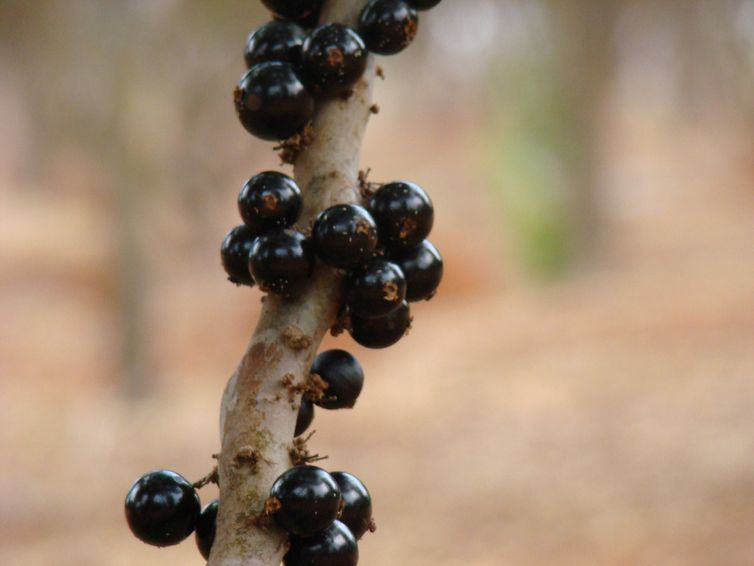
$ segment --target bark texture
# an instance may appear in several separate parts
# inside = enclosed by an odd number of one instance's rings
[[[290,393],[282,383],[285,377],[297,384],[305,384],[312,361],[322,338],[335,321],[340,300],[340,275],[319,263],[305,294],[293,300],[283,300],[270,294],[266,297],[260,319],[240,364],[228,383],[222,401],[220,425],[222,450],[219,460],[220,503],[216,537],[209,562],[210,566],[279,566],[287,548],[287,536],[274,525],[260,525],[258,519],[273,482],[282,472],[291,467],[290,451],[301,394],[290,400]],[[294,170],[296,179],[304,195],[304,210],[298,227],[308,227],[318,212],[334,204],[359,202],[358,174],[361,143],[370,114],[372,83],[376,72],[371,55],[367,70],[347,100],[334,99],[321,102],[313,123],[314,141],[297,158]],[[328,0],[323,8],[322,21],[337,21],[353,25],[366,0]]]

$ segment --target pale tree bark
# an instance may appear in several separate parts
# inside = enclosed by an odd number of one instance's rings
[[[287,548],[287,538],[284,532],[273,525],[260,524],[259,518],[274,480],[292,465],[290,456],[300,393],[291,398],[289,389],[282,384],[285,377],[297,384],[304,384],[321,339],[335,321],[340,300],[340,275],[319,263],[304,295],[292,300],[283,300],[272,295],[266,297],[260,319],[241,362],[227,385],[222,402],[221,417],[222,450],[219,459],[220,503],[216,536],[209,562],[210,566],[278,566]],[[358,174],[361,143],[370,113],[372,84],[376,72],[371,55],[367,70],[349,98],[324,101],[319,107],[313,123],[314,140],[299,156],[295,164],[295,177],[304,195],[304,211],[298,226],[308,227],[318,212],[334,204],[359,202]],[[323,8],[322,21],[337,21],[353,25],[366,0],[327,0]]]

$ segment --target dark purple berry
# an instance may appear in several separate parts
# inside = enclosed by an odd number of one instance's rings
[[[329,527],[309,538],[292,537],[290,548],[284,558],[284,566],[356,566],[358,562],[358,545],[355,538],[346,525],[339,521],[334,521]]]
[[[125,509],[127,521],[133,534],[145,543],[162,547],[178,544],[186,538],[194,531],[201,509],[199,497],[190,482],[177,473],[167,470],[158,470],[144,475],[131,486],[125,500]]]
[[[262,3],[277,16],[284,19],[298,21],[310,21],[318,17],[322,4],[322,0],[262,0]]]
[[[263,62],[252,67],[242,78],[234,93],[235,108],[244,127],[253,135],[264,140],[279,140],[286,139],[300,132],[313,116],[315,102],[297,75],[294,68],[290,63],[280,62]]]
[[[362,482],[352,474],[344,472],[333,472],[331,475],[340,488],[343,501],[343,509],[339,520],[347,526],[358,541],[369,528],[372,522],[372,503],[370,494]]]
[[[202,511],[196,527],[195,538],[197,546],[201,554],[205,559],[209,559],[210,552],[215,538],[216,530],[216,522],[219,504],[219,500],[215,499],[206,506]]]
[[[407,288],[406,299],[411,302],[424,300],[432,297],[436,291],[441,281],[443,273],[443,261],[441,255],[433,244],[426,240],[416,248],[403,251],[391,257],[391,261],[395,262],[402,270],[407,282]]]
[[[300,536],[307,537],[325,529],[336,519],[341,503],[341,496],[338,486],[328,472],[320,468],[312,466],[297,466],[286,471],[273,483],[270,494],[280,502],[280,508],[275,514],[275,519],[279,526],[291,533]]]
[[[377,317],[386,315],[399,307],[406,295],[406,280],[403,273],[395,263],[380,258],[376,258],[368,263],[359,267],[350,273],[345,284],[345,296],[346,302],[352,314],[362,317]]]
[[[256,236],[256,233],[250,229],[245,225],[239,225],[230,230],[223,240],[221,247],[221,257],[222,263],[230,281],[238,285],[254,286],[254,281],[249,270],[249,255]]]
[[[381,243],[392,250],[403,250],[416,247],[428,236],[432,228],[434,220],[434,210],[430,198],[422,188],[412,182],[393,182],[384,185],[375,192],[369,203],[369,209],[377,224]]]
[[[305,79],[315,92],[320,91],[327,94],[345,90],[353,86],[365,71],[368,58],[368,52],[361,37],[350,27],[337,23],[328,23],[316,27],[305,39],[302,51],[302,65]]]
[[[414,39],[418,30],[418,16],[415,10],[403,0],[373,0],[362,10],[359,21],[358,31],[367,47],[371,52],[383,55],[392,55],[398,53],[407,47]]]
[[[418,10],[428,10],[438,5],[441,0],[407,0],[408,3],[413,7]]]
[[[376,318],[360,317],[351,314],[350,321],[350,334],[357,343],[365,347],[377,349],[386,348],[396,343],[404,336],[411,326],[411,318],[409,304],[404,301],[396,310],[385,316]]]
[[[301,233],[291,229],[276,228],[263,233],[254,241],[249,258],[249,268],[254,279],[262,290],[286,297],[290,297],[299,293],[305,285],[314,268],[315,260],[310,241]]]
[[[306,33],[300,26],[293,22],[282,20],[273,20],[252,32],[248,38],[244,54],[245,61],[248,68],[265,61],[274,61],[287,62],[295,65],[300,64],[301,50]]]
[[[352,268],[364,262],[372,256],[377,246],[378,241],[376,224],[367,210],[361,206],[340,204],[331,207],[320,213],[313,226],[313,240],[316,252],[320,259],[331,266],[344,269]]]
[[[314,407],[312,402],[307,399],[302,399],[299,409],[295,429],[294,436],[298,437],[304,433],[309,427],[313,421],[314,417]]]
[[[268,171],[256,175],[250,179],[243,185],[238,198],[238,207],[240,215],[245,223],[254,233],[258,234],[267,229],[274,228],[287,228],[293,225],[299,218],[302,208],[302,196],[299,187],[291,177],[278,172]]]
[[[324,397],[316,402],[317,405],[326,409],[340,409],[353,407],[363,387],[364,377],[363,369],[357,360],[349,353],[342,350],[336,349],[319,353],[312,364],[311,373],[319,375],[328,386],[323,392]]]

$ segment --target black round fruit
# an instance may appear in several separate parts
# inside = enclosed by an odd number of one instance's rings
[[[254,286],[254,281],[250,273],[248,264],[249,256],[256,234],[245,225],[239,225],[230,230],[223,240],[221,247],[221,257],[222,263],[230,281],[238,285]]]
[[[291,229],[276,228],[263,233],[254,241],[249,258],[249,267],[253,278],[262,290],[286,297],[292,296],[299,293],[304,287],[314,268],[315,260],[310,241],[301,233]]]
[[[398,53],[407,47],[414,39],[418,30],[418,16],[415,10],[403,0],[373,0],[362,10],[359,21],[358,31],[367,47],[371,52],[383,55],[390,55]]]
[[[360,266],[349,274],[345,284],[345,297],[346,303],[353,314],[362,317],[377,317],[384,316],[397,309],[405,298],[407,286],[405,276],[396,264],[381,258],[376,258],[368,263]]]
[[[313,421],[314,417],[314,407],[312,402],[306,399],[302,399],[299,409],[295,429],[294,436],[297,437],[303,434],[309,427]]]
[[[392,250],[410,249],[419,245],[430,233],[434,220],[434,210],[430,198],[422,188],[412,182],[393,182],[384,185],[370,198],[369,209],[377,224],[381,243]]]
[[[299,21],[307,21],[318,16],[322,4],[322,0],[262,0],[263,4],[276,15],[285,19]]]
[[[287,62],[295,65],[300,64],[301,50],[306,33],[299,25],[293,22],[282,20],[273,20],[253,31],[248,37],[244,54],[245,61],[248,68],[265,61],[274,61]]]
[[[235,108],[243,125],[251,134],[264,140],[279,140],[286,139],[300,132],[313,116],[315,105],[314,100],[297,75],[294,68],[290,63],[280,62],[264,62],[254,66],[245,73],[234,93]]]
[[[280,508],[275,514],[275,519],[279,526],[291,533],[300,536],[307,537],[325,529],[336,519],[341,503],[341,496],[338,486],[328,472],[320,468],[312,466],[297,466],[288,470],[276,479],[271,489],[271,496],[279,500]]]
[[[162,547],[178,544],[193,532],[200,514],[201,507],[199,498],[191,483],[177,473],[167,470],[159,470],[145,474],[134,483],[129,490],[125,500],[125,509],[127,521],[133,534],[145,543]]]
[[[363,369],[357,360],[349,353],[343,350],[335,349],[323,352],[317,355],[311,368],[311,373],[319,375],[328,386],[324,391],[324,397],[315,403],[326,409],[340,409],[353,407],[363,387],[364,379]]]
[[[374,220],[367,210],[361,206],[340,204],[330,207],[319,214],[313,226],[313,240],[316,252],[320,259],[331,266],[344,269],[352,268],[364,262],[373,255],[378,243],[377,228]]]
[[[205,559],[209,559],[210,552],[215,538],[216,530],[216,522],[219,504],[219,500],[215,499],[206,506],[202,511],[196,527],[195,538],[197,546],[201,554]]]
[[[369,528],[372,522],[372,502],[370,494],[362,482],[354,475],[344,472],[333,472],[331,475],[340,488],[343,501],[343,509],[339,520],[347,526],[358,541]]]
[[[370,318],[351,315],[350,320],[350,334],[355,341],[364,347],[377,349],[386,348],[396,343],[404,336],[411,326],[411,318],[409,304],[404,301],[397,309],[384,317]]]
[[[339,23],[328,23],[316,27],[305,39],[302,50],[302,62],[303,72],[308,85],[316,92],[333,93],[350,88],[364,73],[368,59],[368,52],[361,37],[351,28]]]
[[[239,212],[244,222],[254,233],[258,234],[267,229],[279,227],[284,228],[290,227],[299,219],[303,204],[301,192],[294,179],[282,173],[270,171],[257,174],[246,182],[239,193],[238,202]]]
[[[404,274],[407,282],[406,300],[413,302],[431,298],[435,293],[441,281],[443,273],[443,261],[441,255],[433,244],[426,239],[418,247],[401,252],[391,257],[391,261],[395,262],[400,267]]]
[[[284,566],[356,566],[358,562],[358,546],[356,539],[347,526],[340,521],[334,521],[327,529],[308,538],[292,537],[290,549],[284,557]]]
[[[413,7],[418,10],[428,10],[438,5],[441,0],[407,0],[408,3]]]

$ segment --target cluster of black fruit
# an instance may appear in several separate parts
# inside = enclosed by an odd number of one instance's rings
[[[426,10],[438,4],[440,0],[371,0],[361,12],[357,29],[337,23],[318,24],[322,0],[261,0],[273,13],[275,19],[254,31],[248,38],[245,53],[247,69],[234,93],[235,106],[242,124],[253,135],[266,140],[284,140],[300,132],[313,117],[317,98],[347,93],[363,74],[367,64],[368,52],[385,55],[398,53],[410,44],[416,35],[418,27],[417,10]]]
[[[237,284],[258,285],[262,290],[289,298],[300,294],[306,287],[318,259],[331,267],[345,271],[343,319],[354,340],[367,348],[385,348],[397,342],[409,328],[411,320],[408,302],[429,299],[435,292],[442,278],[443,264],[437,249],[426,239],[433,225],[434,212],[431,200],[418,185],[408,182],[395,182],[384,184],[372,194],[365,206],[350,204],[335,205],[321,212],[316,219],[309,236],[293,228],[302,208],[301,192],[293,179],[279,172],[263,172],[244,183],[238,199],[239,211],[245,223],[232,229],[225,238],[221,247],[222,262],[230,280]]]
[[[357,343],[370,348],[386,348],[403,337],[412,323],[408,303],[431,298],[442,279],[443,262],[437,250],[427,239],[434,221],[434,208],[427,194],[416,184],[404,181],[384,184],[370,194],[364,205],[339,204],[322,211],[307,234],[295,227],[303,208],[301,191],[293,179],[279,172],[263,172],[249,179],[242,188],[237,202],[243,223],[229,231],[221,246],[222,263],[229,278],[235,284],[253,286],[287,299],[304,292],[317,260],[343,272],[344,294],[341,322]],[[384,55],[398,53],[417,35],[418,11],[434,7],[440,0],[370,0],[361,13],[357,31],[336,22],[317,25],[323,0],[262,0],[276,18],[249,35],[245,53],[248,69],[233,96],[241,123],[252,134],[265,140],[283,140],[300,133],[313,117],[317,97],[346,96],[367,67],[368,51]],[[274,483],[264,509],[290,536],[290,547],[284,558],[284,566],[356,566],[358,559],[357,541],[372,525],[372,500],[364,484],[350,473],[333,472],[306,464],[287,469]],[[200,552],[207,559],[214,541],[219,500],[212,501],[203,510],[195,486],[176,472],[160,470],[145,474],[130,487],[125,504],[127,521],[132,531],[141,541],[158,546],[176,545],[194,532]],[[363,370],[355,358],[343,350],[331,350],[318,354],[310,371],[321,378],[320,387],[303,395],[294,432],[299,437],[312,424],[315,404],[326,409],[352,408],[363,386]]]
[[[356,476],[345,472],[329,473],[320,468],[308,465],[298,465],[284,472],[273,484],[266,507],[278,525],[291,535],[291,546],[284,558],[284,566],[356,566],[358,559],[357,541],[372,525],[372,502],[368,490]],[[145,474],[131,486],[125,501],[126,517],[132,532],[142,541],[157,546],[177,545],[195,531],[196,543],[203,557],[208,559],[215,536],[219,502],[216,498],[202,510],[199,497],[194,486],[182,476],[169,470],[159,470]],[[310,426],[314,415],[313,403],[325,409],[340,409],[353,407],[363,387],[364,376],[362,367],[354,357],[342,350],[331,350],[318,354],[310,371],[321,378],[319,394],[303,399],[294,435],[299,436]]]

